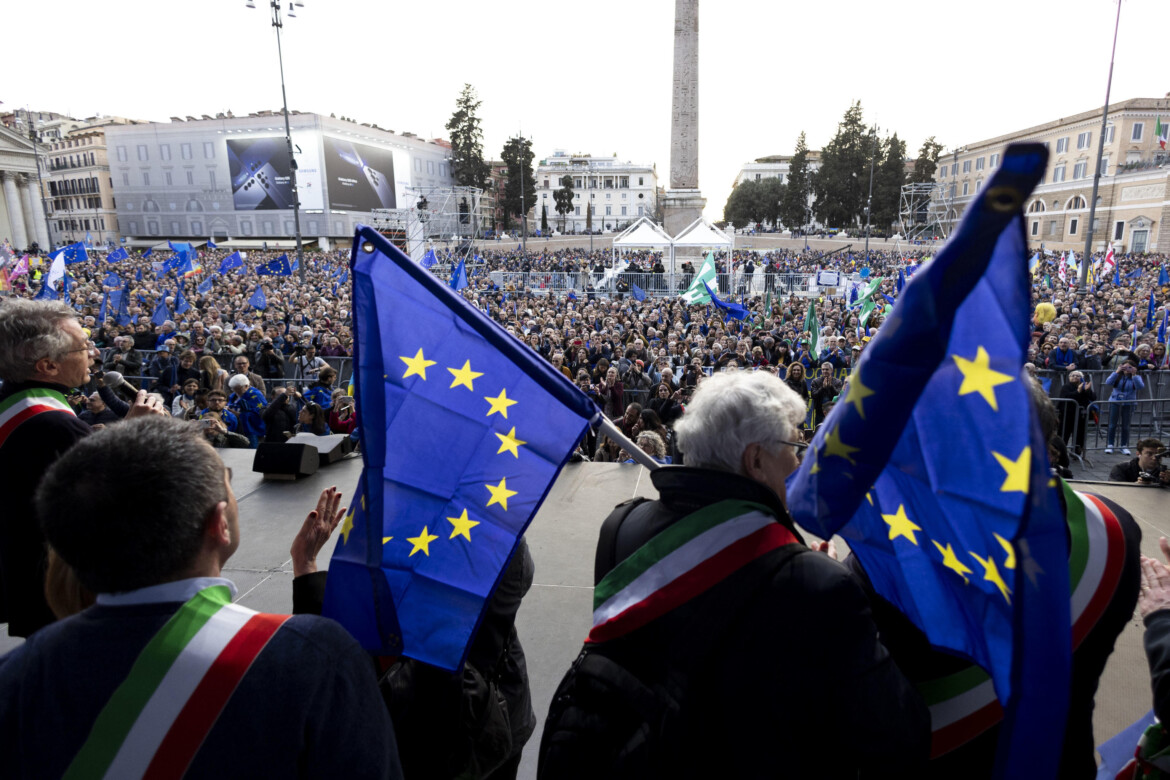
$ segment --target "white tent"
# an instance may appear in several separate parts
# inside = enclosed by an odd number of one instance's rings
[[[646,217],[641,217],[614,239],[613,246],[615,250],[637,248],[662,248],[669,247],[672,243],[670,236],[658,225]]]
[[[699,217],[673,239],[671,247],[671,268],[674,269],[674,254],[676,248],[686,248],[716,250],[724,250],[730,253],[734,245],[733,239],[702,217]]]

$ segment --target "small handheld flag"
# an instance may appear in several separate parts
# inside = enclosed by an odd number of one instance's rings
[[[287,255],[281,255],[279,258],[257,267],[256,272],[257,276],[264,275],[287,276],[292,276],[292,269]]]

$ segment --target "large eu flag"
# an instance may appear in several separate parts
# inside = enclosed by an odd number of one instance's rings
[[[360,226],[355,237],[353,268],[356,394],[361,412],[363,471],[358,492],[345,520],[329,571],[324,614],[338,620],[369,650],[383,654],[403,654],[448,670],[459,669],[487,604],[521,537],[587,426],[600,416],[594,404],[551,366],[371,228]]]
[[[257,275],[265,275],[288,276],[292,276],[292,268],[286,254],[257,267],[255,271]]]
[[[243,260],[238,251],[236,251],[226,257],[221,263],[217,272],[221,275],[232,269],[243,266]]]
[[[787,487],[793,519],[821,537],[839,533],[858,557],[878,592],[902,611],[939,648],[969,659],[987,671],[1005,713],[997,758],[999,776],[1054,777],[1061,749],[1070,680],[1071,648],[1067,528],[1048,468],[1046,449],[1021,371],[1028,347],[1030,302],[1025,235],[1020,207],[1044,172],[1048,152],[1037,143],[1008,146],[1002,164],[970,205],[957,232],[943,250],[908,281],[891,314],[862,356],[842,399],[815,438],[807,456]],[[968,689],[935,691],[953,705],[962,692],[979,697],[978,669],[964,679],[948,681]],[[940,712],[932,706],[937,754],[943,733]]]

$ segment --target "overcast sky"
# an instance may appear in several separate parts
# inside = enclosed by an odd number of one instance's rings
[[[930,134],[949,148],[1098,107],[1103,103],[1116,4],[1110,0],[985,0],[978,4],[927,0],[782,2],[703,0],[700,5],[700,187],[708,199],[707,216],[717,220],[741,164],[760,156],[790,153],[801,129],[814,149],[828,141],[852,100],[861,100],[867,122],[899,132],[911,157]],[[446,136],[445,126],[463,83],[473,83],[481,97],[486,156],[497,158],[506,138],[521,131],[532,138],[538,159],[561,149],[656,163],[662,185],[668,180],[674,2],[667,0],[389,2],[385,0],[308,0],[283,30],[289,108],[353,118],[428,137]],[[99,113],[154,120],[231,110],[238,115],[281,106],[275,39],[264,0],[252,11],[240,0],[57,0],[47,3],[0,2],[0,28],[8,32],[0,88],[3,109],[26,106],[84,117]],[[1124,0],[1111,100],[1164,96],[1170,89],[1170,65],[1164,40],[1167,0]]]

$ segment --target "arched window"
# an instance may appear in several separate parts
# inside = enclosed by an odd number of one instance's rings
[[[1036,199],[1028,208],[1028,213],[1042,213],[1046,211],[1046,206],[1042,200]]]
[[[1066,205],[1066,210],[1085,209],[1087,205],[1085,198],[1079,195],[1076,195],[1070,199]]]

